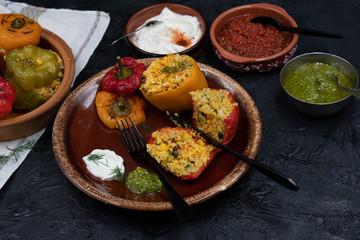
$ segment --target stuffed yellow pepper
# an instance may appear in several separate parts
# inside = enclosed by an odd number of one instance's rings
[[[156,60],[150,64],[146,71],[143,74],[145,80],[141,85],[139,89],[147,100],[153,105],[162,111],[166,109],[171,112],[182,112],[192,109],[191,97],[189,92],[200,89],[206,88],[208,87],[207,80],[194,59],[186,55],[171,54]]]

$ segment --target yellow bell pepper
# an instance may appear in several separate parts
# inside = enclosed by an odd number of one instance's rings
[[[160,58],[151,63],[147,70],[142,74],[145,76],[145,80],[139,88],[146,100],[159,109],[163,111],[165,109],[171,112],[183,112],[192,109],[191,97],[189,92],[200,89],[207,88],[208,86],[207,80],[194,59],[186,55],[171,54],[161,58]]]
[[[141,97],[137,95],[133,94],[121,95],[117,95],[116,93],[112,93],[104,91],[99,91],[96,96],[95,103],[98,115],[101,120],[105,125],[111,129],[118,128],[117,122],[119,122],[122,130],[123,128],[120,121],[131,117],[135,125],[139,124],[146,121],[145,108],[146,110],[146,104],[145,100]]]

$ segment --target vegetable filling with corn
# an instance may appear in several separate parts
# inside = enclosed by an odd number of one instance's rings
[[[194,123],[198,128],[212,136],[212,137],[225,144],[229,143],[236,133],[238,123],[239,115],[239,109],[238,104],[235,100],[232,93],[225,89],[212,89],[208,88],[191,92],[190,93],[192,98],[193,106],[193,113],[192,117]]]
[[[151,156],[155,158],[158,163],[166,170],[172,173],[176,176],[184,180],[188,180],[197,178],[215,156],[214,151],[215,148],[211,145],[206,143],[194,130],[180,127],[165,127],[153,132],[147,144],[147,150]]]

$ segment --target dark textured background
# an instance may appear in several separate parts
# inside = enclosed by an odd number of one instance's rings
[[[164,212],[143,212],[123,209],[110,206],[91,198],[78,190],[62,173],[52,153],[51,133],[52,129],[50,125],[41,139],[48,149],[44,151],[31,153],[21,166],[0,191],[0,239],[270,239],[360,239],[360,168],[359,164],[360,122],[359,103],[354,99],[341,113],[322,119],[310,118],[297,112],[290,107],[281,93],[279,81],[279,69],[266,73],[241,73],[230,69],[217,59],[211,49],[209,38],[207,36],[205,50],[196,61],[207,64],[229,75],[245,88],[253,98],[260,112],[263,125],[263,138],[257,159],[262,162],[290,175],[301,187],[298,192],[292,192],[271,181],[253,169],[249,170],[244,177],[229,189],[214,198],[193,207],[199,216],[199,221],[194,225],[187,225],[180,222],[172,211]],[[360,38],[360,2],[356,0],[280,0],[276,1],[263,1],[284,7],[300,26],[309,27],[330,31],[343,33],[344,40],[300,36],[296,55],[314,51],[322,51],[338,55],[348,60],[359,70]],[[124,42],[118,43],[114,49],[109,49],[108,44],[121,35],[127,21],[136,11],[161,1],[130,0],[130,1],[100,0],[30,0],[26,2],[36,6],[52,8],[68,8],[82,10],[100,10],[110,13],[111,19],[110,25],[102,41],[90,59],[86,67],[76,79],[76,86],[100,71],[112,65],[116,56],[129,56],[129,50]],[[194,8],[202,14],[209,29],[212,22],[222,12],[236,6],[256,2],[227,0],[217,1],[174,1]]]

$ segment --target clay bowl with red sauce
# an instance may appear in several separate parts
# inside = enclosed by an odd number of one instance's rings
[[[24,111],[14,110],[4,119],[0,119],[0,141],[9,141],[25,137],[33,134],[41,130],[51,123],[55,118],[56,114],[62,103],[69,94],[71,90],[71,85],[74,77],[75,69],[75,61],[71,50],[64,40],[55,34],[48,30],[42,29],[38,46],[45,49],[50,49],[59,54],[63,61],[64,67],[64,73],[61,85],[60,86],[53,96],[40,106],[31,111]]]
[[[281,36],[286,36],[287,39],[281,51],[264,51],[265,47],[258,43],[256,44],[260,50],[269,55],[261,56],[251,55],[237,50],[243,47],[249,51],[252,51],[253,46],[248,43],[233,43],[234,48],[228,46],[223,37],[222,39],[223,32],[230,20],[239,17],[245,17],[270,16],[278,19],[282,25],[293,27],[297,27],[297,24],[291,16],[282,8],[275,5],[263,3],[259,3],[257,4],[242,5],[228,10],[219,15],[212,24],[210,30],[210,36],[213,49],[217,57],[228,66],[236,70],[244,72],[264,72],[272,70],[283,65],[292,58],[297,48],[298,35],[296,34],[281,32]],[[261,23],[247,23],[254,29],[254,34],[258,34],[256,25]],[[266,28],[273,28],[273,26],[266,26]]]
[[[169,3],[162,3],[149,6],[135,13],[128,21],[125,30],[124,35],[131,33],[144,24],[147,20],[160,14],[162,10],[166,7],[173,12],[182,15],[187,15],[196,17],[199,22],[202,33],[200,39],[190,47],[180,52],[176,52],[179,54],[185,54],[190,56],[196,58],[200,55],[203,49],[206,30],[206,24],[204,19],[200,13],[193,9],[187,6],[181,4]],[[140,48],[133,42],[131,36],[124,39],[130,48],[131,54],[136,58],[141,58],[162,57],[168,54],[160,54],[147,51]]]

